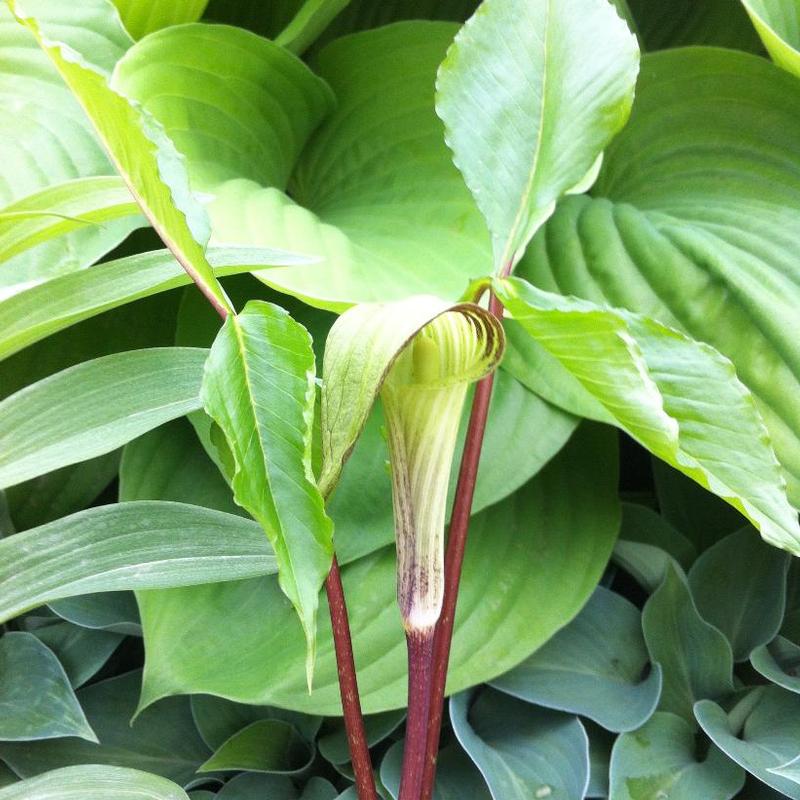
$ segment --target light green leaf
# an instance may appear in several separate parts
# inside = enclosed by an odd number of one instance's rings
[[[800,555],[800,528],[795,510],[788,504],[784,477],[771,446],[770,438],[748,390],[738,380],[733,365],[710,346],[702,344],[647,317],[541,291],[520,278],[496,282],[496,292],[505,306],[534,339],[559,361],[561,369],[577,379],[617,425],[661,459],[674,466],[748,516],[767,542]]]
[[[85,115],[30,32],[19,25],[4,1],[0,6],[0,165],[0,216],[20,203],[24,208],[28,200],[47,193],[49,188],[83,180],[112,180],[113,168],[98,142]],[[0,285],[3,295],[19,284],[87,267],[119,243],[138,222],[125,220],[98,227],[75,230],[59,241],[42,245],[1,266]],[[0,227],[5,233],[6,223],[0,223]]]
[[[179,786],[158,776],[131,769],[115,767],[81,765],[51,771],[34,778],[14,784],[0,791],[0,800],[188,800],[188,796]]]
[[[662,584],[644,606],[642,618],[645,641],[652,661],[662,664],[664,679],[659,709],[682,717],[689,722],[693,722],[692,708],[696,700],[721,697],[733,691],[733,660],[730,646],[722,633],[701,618],[694,603],[687,581],[674,565],[667,568]]]
[[[23,389],[0,402],[0,486],[10,486],[68,465],[112,451],[128,441],[165,422],[199,408],[203,365],[208,351],[188,348],[154,348],[110,355],[72,367]]]
[[[79,178],[50,186],[0,209],[0,262],[5,261],[25,250],[88,225],[98,225],[124,217],[139,215],[139,209],[123,181],[119,177],[104,176],[88,178]]]
[[[598,587],[586,605],[575,619],[528,659],[509,672],[492,681],[492,687],[531,703],[588,717],[608,729],[616,732],[632,730],[641,726],[652,714],[659,700],[662,678],[660,666],[655,663],[646,678],[641,678],[650,661],[641,631],[641,615],[637,608],[621,596],[602,587]]]
[[[308,678],[310,684],[314,661],[318,594],[331,566],[333,528],[312,473],[311,448],[315,395],[315,360],[308,332],[277,305],[252,300],[240,314],[228,317],[211,349],[205,368],[202,390],[203,407],[223,432],[233,460],[232,485],[235,501],[260,522],[275,549],[280,586],[297,610],[308,644]]]
[[[240,517],[191,506],[165,502],[136,502],[89,509],[49,524],[0,540],[0,621],[5,621],[35,607],[61,598],[100,591],[153,588],[231,580],[273,573],[276,569],[274,557],[257,524]]]
[[[94,743],[97,739],[71,687],[67,674],[52,651],[31,633],[9,632],[0,639],[0,741],[30,741],[66,737],[78,737]]]
[[[800,337],[795,335],[800,292],[800,271],[795,244],[800,236],[800,124],[800,92],[796,79],[762,58],[720,49],[696,48],[645,56],[631,121],[607,149],[601,173],[590,197],[566,198],[530,247],[518,274],[535,282],[540,288],[642,313],[710,344],[733,361],[738,377],[753,392],[790,485],[790,499],[800,506]]]
[[[418,296],[388,304],[365,304],[352,308],[341,316],[332,327],[326,343],[323,371],[323,388],[321,404],[322,454],[322,469],[319,481],[321,491],[327,497],[335,488],[342,470],[367,420],[370,411],[392,365],[421,329],[438,318],[462,319],[475,326],[476,340],[485,351],[486,359],[490,363],[502,357],[504,337],[500,326],[492,314],[473,304],[451,304],[432,296]]]
[[[233,771],[296,774],[309,766],[314,757],[314,751],[293,726],[283,720],[271,719],[263,719],[252,723],[226,740],[206,762],[199,767],[198,772]]]
[[[588,738],[578,719],[569,715],[521,704],[512,698],[485,688],[479,693],[461,693],[450,700],[450,715],[454,731],[460,743],[481,772],[495,800],[538,800],[551,797],[567,800],[583,800],[589,781],[589,755]]]
[[[99,744],[68,738],[31,743],[0,743],[0,755],[21,777],[30,777],[52,769],[88,763],[134,768],[157,774],[183,785],[193,778],[197,769],[209,756],[209,752],[196,730],[191,715],[188,698],[170,698],[143,713],[133,721],[142,673],[134,671],[79,689],[77,696],[99,740]]]
[[[170,252],[166,250],[140,254],[99,265],[92,269],[54,279],[41,286],[35,286],[0,302],[0,358],[5,358],[31,344],[81,321],[131,302],[190,283],[191,279],[179,266]],[[209,249],[208,258],[218,275],[223,276],[248,271],[256,267],[305,263],[304,257],[278,250],[230,247]]]
[[[523,660],[578,612],[596,585],[606,565],[619,524],[613,432],[603,429],[580,427],[564,450],[520,491],[473,519],[457,615],[449,688],[453,692],[495,677]],[[147,656],[144,705],[171,693],[207,693],[223,695],[240,702],[277,705],[311,713],[341,714],[337,673],[326,607],[321,603],[317,669],[313,694],[309,696],[303,674],[305,644],[293,613],[274,579],[139,594]],[[406,706],[406,643],[395,604],[393,548],[387,548],[344,567],[343,576],[351,621],[362,702],[367,714]],[[240,655],[233,662],[229,656],[233,650]]]
[[[610,771],[610,800],[652,800],[661,796],[673,800],[731,800],[744,785],[745,772],[712,744],[702,761],[697,758],[698,745],[693,727],[682,718],[666,712],[657,712],[649,722],[637,731],[620,736],[613,749]]]
[[[730,718],[720,706],[710,700],[699,701],[695,707],[695,714],[700,725],[713,742],[733,760],[761,781],[793,800],[800,798],[800,784],[789,778],[781,776],[775,769],[785,765],[797,756],[797,743],[800,738],[800,696],[772,686],[765,688],[754,708],[747,717],[741,731],[732,727]]]
[[[774,62],[794,75],[800,78],[800,9],[794,0],[742,0],[743,5],[751,19],[763,43]]]
[[[773,641],[754,650],[750,658],[753,668],[772,683],[790,691],[800,694],[800,676],[797,671],[800,666],[800,646],[781,636],[777,636]]]
[[[607,0],[493,0],[484,4],[459,32],[437,74],[437,112],[445,123],[447,142],[453,151],[454,159],[488,224],[492,236],[496,271],[517,263],[537,229],[552,214],[559,197],[581,181],[591,169],[602,150],[625,123],[630,112],[638,66],[638,47],[635,38]]]
[[[736,661],[745,661],[754,649],[772,640],[780,628],[786,604],[786,582],[790,559],[789,555],[768,546],[753,536],[750,528],[746,527],[722,540],[704,552],[694,564],[689,574],[691,592],[700,615],[724,634],[730,643]]]
[[[328,26],[337,15],[349,4],[351,0],[305,0],[292,20],[276,38],[276,43],[295,53],[300,54],[308,48]]]
[[[62,666],[73,689],[81,686],[97,673],[108,660],[123,638],[121,634],[82,628],[67,622],[58,622],[34,630],[34,635],[52,651]]]
[[[109,0],[92,0],[78,23],[69,15],[65,16],[63,5],[56,0],[34,0],[33,7],[37,13],[26,10],[29,0],[7,0],[18,20],[29,28],[83,107],[113,162],[149,221],[184,268],[212,303],[222,311],[231,311],[227,298],[204,254],[210,231],[207,217],[202,207],[190,192],[183,160],[159,123],[143,109],[117,90],[110,71],[133,41],[120,24]],[[100,47],[92,35],[101,37]]]
[[[121,67],[131,91],[163,124],[187,157],[192,184],[207,185],[214,242],[286,247],[322,258],[318,264],[258,275],[266,284],[337,312],[356,302],[384,301],[429,292],[454,301],[461,296],[470,278],[487,273],[491,258],[487,231],[443,141],[442,126],[433,109],[435,72],[457,28],[453,24],[416,21],[398,24],[345,37],[327,46],[316,58],[317,71],[335,92],[337,104],[332,114],[329,90],[289,53],[269,43],[250,44],[261,56],[230,63],[230,43],[234,34],[210,31],[201,42],[189,31],[163,31],[163,43],[187,37],[191,48],[178,47],[181,63],[221,64],[210,91],[225,111],[224,127],[208,111],[203,89],[185,85],[181,70],[172,69],[172,50],[148,48],[147,80],[123,66],[145,50],[146,41],[133,50]],[[254,164],[244,147],[250,144],[260,153],[268,141],[282,144]],[[254,114],[246,96],[258,98],[263,108],[280,108],[274,113]],[[219,145],[219,129],[237,131]],[[223,167],[215,174],[208,167],[219,159]],[[188,131],[186,118],[194,120]]]
[[[159,0],[112,0],[116,7],[127,30],[133,38],[138,39],[164,27],[194,22],[201,17],[209,0],[171,0],[168,4]]]

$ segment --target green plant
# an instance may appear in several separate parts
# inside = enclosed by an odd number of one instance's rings
[[[235,0],[164,2],[157,0],[7,0],[0,10],[0,83],[6,132],[0,148],[0,577],[0,798],[303,799],[340,797],[659,800],[800,797],[796,556],[800,551],[800,358],[797,316],[800,280],[794,250],[800,228],[799,6],[777,0],[717,0],[700,6],[632,0],[457,0],[437,3],[307,0],[258,6]]]

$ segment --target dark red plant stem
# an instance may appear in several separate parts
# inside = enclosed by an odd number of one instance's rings
[[[330,613],[344,719],[357,792],[359,800],[378,800],[378,798],[360,702],[348,615],[338,562],[335,555],[325,585]],[[204,288],[193,271],[187,270],[224,322],[228,319],[229,311]]]
[[[410,631],[406,633],[408,657],[408,711],[399,800],[419,800],[424,773],[426,749],[426,744],[428,736],[427,725],[430,708],[431,673],[434,637],[434,628],[423,631]]]
[[[347,737],[354,774],[357,793],[359,800],[378,800],[374,777],[361,708],[346,603],[337,559],[334,557],[325,585],[328,599],[337,662],[340,691]]]
[[[473,498],[494,380],[493,372],[476,385],[455,495],[445,559],[445,582],[442,612],[435,629],[432,659],[430,696],[423,778],[420,792],[414,800],[432,800],[444,705],[444,698],[459,586],[465,551]],[[492,293],[488,307],[497,318],[502,318],[502,306]]]

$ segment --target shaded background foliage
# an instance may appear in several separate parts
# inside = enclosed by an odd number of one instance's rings
[[[609,797],[613,800],[800,797],[800,580],[790,556],[765,544],[734,510],[599,421],[596,410],[548,391],[542,353],[509,324],[511,352],[498,375],[460,601],[437,796],[507,799]],[[148,540],[133,592],[95,591],[115,587],[103,576],[73,597],[46,593],[66,564],[100,560],[113,529],[64,554],[61,564],[32,559],[30,574],[43,583],[41,604],[9,620],[0,643],[0,786],[70,765],[103,764],[146,771],[181,785],[197,800],[353,797],[327,615],[323,608],[314,694],[305,691],[303,636],[259,538],[213,461],[197,396],[203,351],[211,345],[219,322],[194,288],[175,285],[155,296],[117,302],[88,285],[76,292],[89,264],[135,255],[160,245],[123,197],[116,218],[2,259],[0,396],[5,397],[67,367],[132,349],[181,347],[182,406],[131,434],[123,447],[10,486],[1,496],[2,549],[28,532],[55,547],[61,530],[41,526],[91,507],[122,501],[180,502],[199,506],[197,519],[172,523],[208,534],[185,543],[211,560],[223,539],[241,556],[240,580],[163,588],[151,570],[174,530]],[[800,495],[797,232],[800,90],[796,77],[770,65],[747,12],[784,42],[784,66],[791,66],[793,4],[619,0],[646,53],[631,122],[607,150],[600,177],[589,194],[564,199],[532,244],[519,273],[541,288],[646,313],[713,344],[733,361],[764,415],[797,505]],[[342,266],[342,283],[320,286],[313,264],[227,277],[224,286],[237,307],[252,297],[278,302],[311,332],[320,364],[325,335],[343,302],[405,293],[424,282],[413,268],[424,251],[436,291],[459,291],[489,249],[485,228],[446,152],[431,101],[434,72],[458,26],[420,23],[372,31],[395,20],[463,21],[477,4],[353,1],[330,22],[304,56],[309,69],[279,48],[263,48],[250,69],[293,69],[282,96],[263,86],[240,107],[211,82],[192,92],[191,63],[155,79],[146,72],[179,29],[168,28],[124,55],[121,79],[154,114],[164,86],[181,98],[159,116],[187,159],[193,187],[217,193],[210,210],[216,240],[316,252]],[[369,736],[385,797],[397,796],[406,683],[403,644],[394,598],[391,504],[379,408],[375,409],[331,506],[351,613]],[[73,100],[24,30],[0,10],[0,92],[3,96],[0,202],[9,207],[56,183],[115,174]],[[279,38],[302,4],[237,2],[185,3],[186,17],[160,19],[118,0],[134,36],[198,16]],[[273,118],[250,120],[249,135],[285,141],[282,162],[252,144],[220,150],[219,119],[198,110],[209,96],[236,121],[252,97],[304,111],[282,131]],[[398,205],[364,211],[378,180],[392,185]],[[336,158],[353,151],[382,170],[348,175]],[[37,293],[62,306],[60,323],[34,318]],[[18,563],[0,560],[0,587],[10,608]],[[458,234],[429,247],[444,226],[434,212],[446,200]],[[231,30],[208,56],[212,65],[242,35]],[[753,54],[679,48],[705,44]],[[714,183],[720,163],[735,177]],[[417,149],[402,144],[410,129],[418,135]],[[357,30],[362,36],[323,46]]]

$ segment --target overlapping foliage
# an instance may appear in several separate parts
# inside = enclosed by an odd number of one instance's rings
[[[343,573],[368,736],[383,798],[398,797],[407,681],[402,628],[396,606],[391,489],[378,388],[399,352],[431,319],[489,287],[506,307],[506,352],[495,381],[457,614],[436,798],[670,800],[800,797],[800,574],[792,557],[800,552],[800,275],[795,254],[800,228],[800,10],[789,0],[718,0],[702,4],[640,0],[487,0],[432,3],[320,0],[269,3],[132,0],[7,0],[0,12],[0,501],[0,798],[292,799],[354,798],[327,601],[319,593],[335,551]],[[337,315],[362,302],[348,316],[366,324],[325,341]]]

